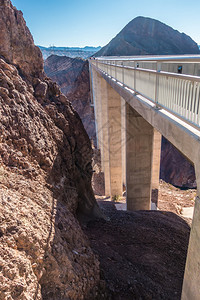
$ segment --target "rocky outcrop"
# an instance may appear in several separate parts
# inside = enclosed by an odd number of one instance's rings
[[[73,59],[69,57],[63,56],[52,55],[45,60],[44,67],[45,73],[53,80],[57,82],[62,91],[67,97],[71,101],[72,105],[78,113],[88,134],[90,138],[94,141],[96,140],[95,126],[94,113],[93,108],[90,104],[91,99],[90,94],[89,69],[88,62],[82,59],[78,58]]]
[[[21,13],[14,8],[9,0],[0,0],[1,13],[0,18],[0,134],[0,269],[0,299],[83,299],[89,297],[98,283],[99,275],[98,261],[92,252],[76,218],[90,218],[101,214],[95,200],[91,186],[92,170],[92,151],[89,139],[85,131],[80,118],[67,99],[60,91],[57,85],[44,75],[42,57],[38,48],[34,46],[32,38]]]
[[[20,66],[20,71],[27,79],[32,80],[32,76],[38,78],[42,77],[43,71],[43,62],[42,55],[38,47],[35,46],[31,34],[24,21],[22,12],[13,9],[10,0],[1,0],[0,3],[1,12],[0,25],[1,30],[0,33],[0,55],[2,55],[6,61],[8,61],[18,67]]]
[[[94,56],[116,56],[123,55],[121,56],[136,55],[159,55],[182,54],[200,54],[198,46],[190,37],[183,33],[181,33],[169,26],[157,20],[140,16],[134,19],[130,22],[105,46],[99,51]]]

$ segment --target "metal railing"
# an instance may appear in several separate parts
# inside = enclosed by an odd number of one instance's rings
[[[191,56],[162,56],[126,57],[101,57],[89,61],[106,74],[114,78],[122,84],[133,90],[134,92],[143,96],[156,103],[157,106],[165,108],[187,121],[199,127],[200,127],[200,55]]]

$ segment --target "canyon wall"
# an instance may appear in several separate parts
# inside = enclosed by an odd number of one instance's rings
[[[96,138],[95,125],[94,110],[90,104],[91,98],[90,91],[89,70],[89,66],[88,62],[80,58],[72,58],[64,56],[52,55],[45,60],[44,67],[45,73],[54,81],[58,84],[61,90],[67,97],[71,102],[73,106],[78,113],[88,134],[91,139],[95,142]]]
[[[26,25],[21,12],[16,10],[9,0],[0,0],[0,25],[1,29],[0,36],[0,213],[0,299],[89,299],[98,283],[99,277],[99,270],[98,261],[89,246],[88,240],[81,230],[77,217],[84,219],[102,216],[94,197],[91,185],[92,171],[92,151],[89,138],[77,113],[68,100],[61,92],[56,84],[44,75],[42,56],[40,50],[34,45],[32,37]]]

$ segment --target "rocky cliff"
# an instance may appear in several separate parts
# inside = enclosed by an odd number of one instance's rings
[[[116,56],[123,55],[121,56],[136,55],[159,55],[182,54],[199,54],[200,52],[198,46],[190,37],[183,33],[181,33],[169,26],[159,21],[150,18],[142,17],[137,17],[127,24],[108,44],[95,54],[95,56]]]
[[[98,261],[93,254],[76,218],[99,216],[100,212],[95,200],[91,186],[92,168],[91,164],[92,152],[89,139],[78,115],[67,99],[60,91],[57,85],[44,75],[42,56],[39,49],[34,46],[33,39],[26,25],[21,12],[16,10],[9,0],[0,0],[0,105],[0,243],[0,299],[83,299],[89,297],[98,283],[99,275]]]

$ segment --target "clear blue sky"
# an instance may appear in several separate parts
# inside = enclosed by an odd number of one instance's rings
[[[23,12],[24,17],[37,45],[50,46],[48,45],[63,46],[78,46],[80,47],[88,45],[93,46],[103,46],[109,42],[129,21],[138,16],[145,16],[157,19],[176,29],[189,35],[200,45],[200,0],[97,0],[11,0],[16,7]]]

